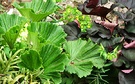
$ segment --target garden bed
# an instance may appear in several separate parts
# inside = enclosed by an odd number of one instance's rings
[[[62,2],[62,0],[36,0],[28,1],[24,0],[16,2],[13,0],[0,0],[1,4],[0,15],[0,83],[7,84],[64,84],[134,84],[135,82],[134,67],[135,69],[135,33],[134,29],[135,25],[135,5],[133,0],[127,1],[123,1],[115,0],[111,3],[107,0],[66,0]]]

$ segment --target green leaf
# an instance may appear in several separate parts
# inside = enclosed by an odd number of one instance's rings
[[[64,0],[56,0],[56,2],[62,2]]]
[[[54,84],[60,84],[62,82],[61,75],[62,74],[55,72],[57,73],[50,73],[47,75],[41,74],[40,77],[42,80],[50,80],[52,82],[53,80]],[[47,82],[47,84],[48,84],[48,83]]]
[[[36,32],[30,32],[29,30],[28,35],[28,39],[27,39],[29,47],[30,48],[34,50],[35,50],[39,51],[42,47],[42,42],[41,44],[38,36],[38,33]]]
[[[5,13],[3,14],[1,14],[0,17],[0,36],[2,36],[3,38],[0,37],[1,41],[6,42],[9,46],[11,49],[12,49],[17,38],[21,29],[26,22],[26,19],[24,17],[20,17],[16,15],[9,15]]]
[[[14,44],[18,36],[20,31],[19,26],[15,26],[13,27],[3,35],[2,36],[9,46],[11,50],[12,49],[14,48]]]
[[[73,41],[69,41],[65,43],[64,48],[65,49],[67,54],[69,54],[69,57],[70,61],[66,68],[66,72],[67,71],[72,74],[72,73],[77,74],[80,78],[82,77],[86,77],[86,76],[91,74],[92,68],[93,66],[97,66],[95,67],[99,68],[103,67],[104,63],[103,59],[100,57],[99,52],[99,47],[98,45],[93,43],[91,41],[87,41],[89,42],[80,39],[79,40]]]
[[[37,51],[31,50],[27,51],[21,56],[22,63],[21,61],[20,66],[22,66],[32,71],[36,70],[36,69],[40,68],[40,67],[42,63],[41,57],[40,56]]]
[[[45,2],[42,0],[32,0],[32,2],[26,2],[20,5],[19,5],[16,3],[13,4],[14,7],[17,8],[20,13],[31,21],[39,21],[43,19],[44,18],[45,18],[56,10],[56,5],[54,1],[52,0],[48,0]]]
[[[44,42],[51,44],[49,43],[54,44],[58,46],[61,46],[62,43],[64,43],[66,35],[63,29],[59,26],[46,22],[47,23],[43,22],[40,22],[36,23],[30,23],[32,24],[28,27],[28,31],[33,32],[38,32],[40,39],[43,43]]]
[[[41,51],[40,54],[41,58],[42,56],[43,65],[44,69],[43,78],[50,79],[59,84],[61,82],[60,78],[60,74],[59,73],[63,71],[64,71],[65,67],[65,65],[66,65],[68,61],[67,56],[66,56],[63,54],[60,53],[63,51],[59,50],[61,49],[53,45],[48,45],[50,44],[43,46]]]
[[[2,34],[9,30],[10,28],[18,25],[20,28],[26,23],[26,19],[24,17],[20,17],[16,15],[12,14],[14,15],[9,15],[5,13],[3,14],[1,14],[0,17],[0,34]]]

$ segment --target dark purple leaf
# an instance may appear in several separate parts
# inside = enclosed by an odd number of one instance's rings
[[[121,33],[124,37],[126,39],[131,40],[135,40],[135,34],[133,33],[131,33],[127,32],[125,29],[121,31]]]
[[[78,9],[83,13],[81,14],[90,15],[95,15],[100,16],[104,18],[106,18],[106,15],[112,10],[104,7],[99,6],[97,7],[96,7],[92,9],[86,9],[90,11],[89,13],[87,12],[86,11],[83,7],[83,9]]]
[[[123,69],[129,69],[130,67],[131,66],[126,67],[125,64],[128,64],[129,66],[129,62],[125,57],[121,56],[113,63],[114,65],[114,66],[122,70]]]
[[[133,69],[134,66],[135,68],[135,64],[134,64],[125,57],[124,56],[120,56],[113,64],[114,64],[114,66],[121,70],[129,70]]]
[[[93,25],[91,29],[87,29],[88,35],[93,36],[95,36],[97,34],[99,37],[104,38],[110,39],[112,37],[113,33],[114,30],[117,25],[118,24],[112,23],[111,23],[103,21],[95,21],[95,23],[93,23]]]
[[[87,3],[86,7],[88,8],[92,8],[96,7],[99,1],[100,0],[88,0],[86,1]]]
[[[75,40],[79,38],[79,34],[81,33],[81,29],[78,27],[80,27],[78,22],[76,21],[72,21],[74,22],[70,22],[65,25],[62,25],[62,27],[67,35],[66,39],[69,40]]]
[[[96,21],[96,23],[98,23],[105,27],[106,29],[110,30],[111,34],[113,33],[114,29],[117,25],[116,23],[112,23],[103,21]]]
[[[130,61],[134,62],[133,61],[135,62],[135,48],[129,48],[127,49],[123,48],[122,51],[123,56]]]
[[[116,47],[116,44],[117,46],[120,42],[121,44],[122,37],[112,38],[108,39],[104,39],[99,37],[99,38],[95,36],[91,37],[93,36],[89,37],[91,38],[91,40],[99,44],[101,43],[106,49],[107,47],[107,51],[108,51],[114,50],[112,49]],[[110,50],[111,46],[113,48]]]
[[[98,6],[94,8],[93,8],[89,14],[91,15],[95,15],[100,16],[106,18],[106,15],[111,11],[113,10],[111,9],[106,8],[104,7]]]
[[[88,35],[91,39],[93,41],[96,43],[100,44],[100,43],[105,47],[107,51],[112,51],[116,46],[117,45],[123,41],[123,37],[113,37],[113,34],[117,33],[116,34],[118,33],[116,32],[114,32],[114,30],[117,25],[117,24],[107,22],[101,21],[95,21],[95,24],[94,22],[92,28],[88,29],[87,30]]]
[[[128,22],[125,26],[125,30],[129,33],[131,33],[135,34],[135,24],[132,24]]]
[[[134,84],[135,82],[135,71],[133,69],[133,71],[127,74],[128,73],[119,72],[119,76],[118,74],[119,78],[119,84]]]
[[[96,15],[102,17],[106,19],[106,15],[111,11],[112,11],[112,9],[108,9],[108,8],[101,6],[96,5],[99,3],[99,0],[88,0],[84,2],[85,3],[78,6],[78,10],[79,10],[83,13],[81,14],[92,15]]]

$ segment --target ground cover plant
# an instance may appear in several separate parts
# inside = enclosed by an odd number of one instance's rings
[[[83,15],[77,8],[78,7],[75,7],[67,6],[63,13],[62,12],[62,17],[59,19],[62,21],[66,24],[69,22],[71,22],[75,20],[77,20],[80,24],[81,31],[85,31],[87,27],[88,28],[91,28],[92,24],[91,25],[91,20],[90,16]]]

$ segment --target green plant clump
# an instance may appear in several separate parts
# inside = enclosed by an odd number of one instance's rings
[[[91,28],[92,26],[91,20],[90,16],[83,15],[76,7],[67,6],[67,7],[63,13],[63,15],[61,19],[59,19],[65,23],[65,24],[72,21],[77,20],[78,20],[78,21],[80,25],[81,30],[84,31],[88,28]]]

